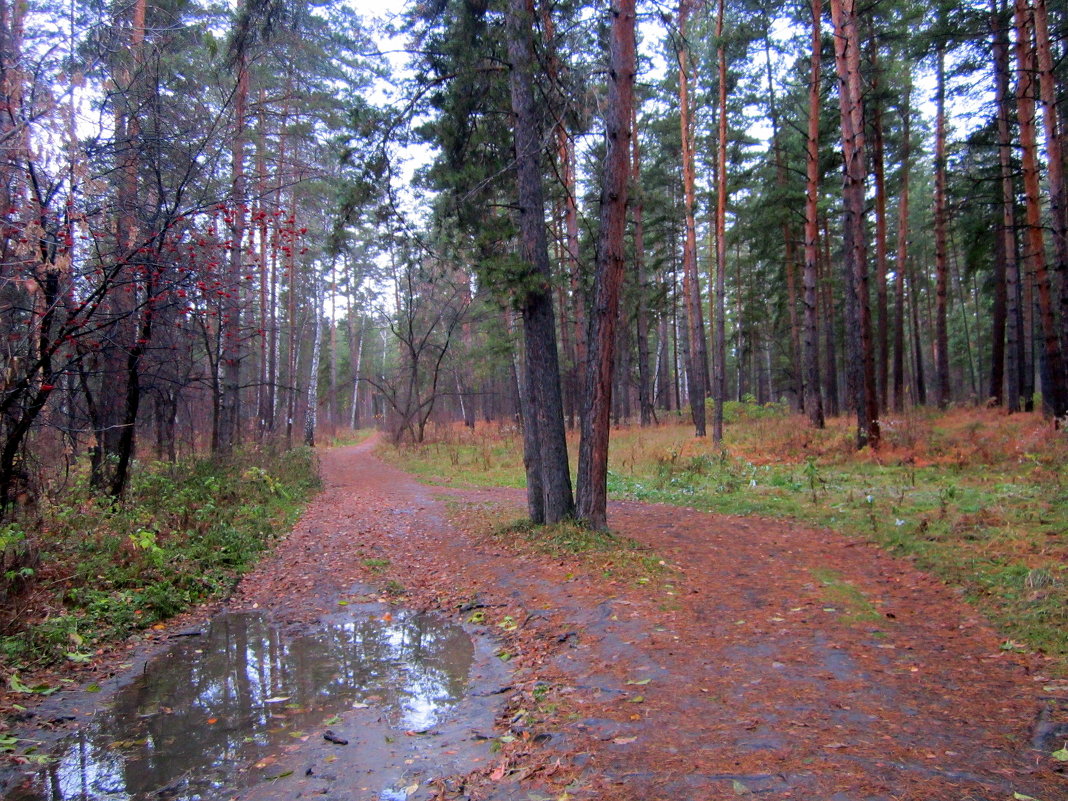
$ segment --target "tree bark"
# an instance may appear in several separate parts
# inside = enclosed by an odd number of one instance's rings
[[[525,0],[509,0],[507,16],[508,52],[511,63],[511,94],[514,128],[521,256],[528,269],[519,304],[523,319],[526,368],[533,416],[537,421],[539,459],[529,459],[528,481],[536,481],[542,488],[542,508],[529,508],[533,522],[555,523],[574,514],[574,502],[568,463],[561,393],[555,318],[551,293],[551,275],[545,226],[545,209],[541,166],[542,126],[533,91],[533,15]]]
[[[689,92],[689,45],[686,39],[688,21],[692,0],[680,0],[678,15],[678,43],[676,52],[678,67],[680,121],[682,147],[681,153],[684,199],[684,224],[683,260],[684,290],[687,314],[689,351],[688,392],[696,437],[706,436],[705,398],[708,381],[705,369],[708,362],[696,253],[696,233],[694,213],[695,197],[695,171],[693,145],[693,130]]]
[[[316,273],[312,279],[312,313],[314,317],[313,339],[308,380],[305,395],[306,400],[303,433],[304,444],[308,446],[314,446],[318,419],[318,377],[323,337],[322,278]]]
[[[241,406],[240,399],[240,373],[242,356],[241,307],[246,192],[245,161],[246,118],[249,78],[246,54],[243,50],[237,54],[237,80],[234,103],[234,124],[231,148],[232,162],[232,174],[229,206],[231,239],[226,285],[222,303],[220,324],[222,337],[220,414],[216,452],[223,455],[229,454],[239,439]]]
[[[819,207],[819,140],[822,32],[821,26],[822,0],[811,0],[812,30],[812,41],[810,60],[809,101],[806,146],[806,187],[803,289],[804,313],[803,357],[804,393],[804,410],[811,424],[817,428],[823,428],[825,423],[820,383],[818,327],[818,311]]]
[[[635,100],[631,122],[632,135],[631,170],[631,204],[633,228],[636,288],[636,323],[638,370],[638,390],[640,425],[644,427],[650,426],[655,418],[653,388],[650,373],[650,330],[648,292],[645,260],[644,211],[641,177],[641,159],[637,120],[637,104]]]
[[[596,268],[588,337],[589,357],[583,399],[577,489],[577,516],[592,528],[606,529],[607,473],[611,402],[620,289],[624,272],[627,205],[632,129],[635,68],[635,0],[613,0],[611,6],[610,61],[606,111],[606,153],[602,182]]]
[[[847,366],[857,418],[857,446],[877,448],[880,440],[871,330],[865,219],[865,180],[867,176],[861,83],[859,39],[854,0],[832,0],[831,9],[835,30],[836,69],[838,73],[844,167],[843,271],[846,289]]]
[[[869,50],[873,73],[871,88],[873,98],[872,111],[872,172],[875,185],[875,237],[876,255],[875,262],[877,321],[875,362],[877,373],[878,410],[885,411],[888,407],[889,348],[888,293],[888,233],[883,118],[883,101],[880,95],[878,57],[878,43],[873,35],[869,40]]]
[[[727,142],[727,89],[726,48],[723,40],[724,0],[719,0],[715,32],[717,44],[718,98],[717,167],[716,172],[717,185],[716,218],[716,262],[714,335],[716,356],[715,363],[713,422],[713,441],[720,444],[723,437],[723,409],[726,396],[726,343],[725,326],[726,218],[727,190],[726,158]]]
[[[936,94],[934,215],[936,294],[935,325],[936,329],[935,346],[935,357],[939,408],[946,409],[951,400],[948,336],[948,274],[946,190],[946,170],[945,89],[944,46],[940,43],[936,52]]]
[[[1036,49],[1033,42],[1034,24],[1033,13],[1026,0],[1015,0],[1016,51],[1018,72],[1017,97],[1025,199],[1027,242],[1025,257],[1037,297],[1037,303],[1043,337],[1044,353],[1047,364],[1047,379],[1043,387],[1043,400],[1047,413],[1058,416],[1066,413],[1064,366],[1061,355],[1059,334],[1056,326],[1050,282],[1046,264],[1037,157],[1037,140],[1035,128],[1035,95]]]
[[[1001,204],[995,267],[995,288],[992,321],[992,354],[989,395],[999,405],[1004,405],[1010,413],[1019,411],[1020,380],[1019,281],[1019,267],[1016,257],[1015,214],[1015,189],[1012,163],[1011,116],[1009,100],[1010,60],[1007,15],[1003,0],[991,0],[991,25],[997,124]]]
[[[905,345],[906,316],[905,303],[905,279],[908,263],[909,229],[909,198],[911,162],[911,68],[906,67],[905,91],[902,96],[902,105],[900,113],[902,124],[902,139],[901,170],[895,268],[895,313],[894,334],[893,401],[894,411],[900,414],[904,411],[906,350]]]
[[[1061,360],[1052,377],[1059,385],[1060,404],[1055,411],[1058,416],[1068,413],[1068,343],[1068,195],[1066,191],[1063,131],[1058,114],[1058,96],[1051,45],[1046,0],[1033,0],[1036,56],[1038,71],[1039,97],[1043,115],[1043,123],[1046,145],[1046,162],[1050,225],[1054,248],[1055,263],[1053,268],[1054,276],[1059,276],[1060,288],[1060,340],[1058,344]]]

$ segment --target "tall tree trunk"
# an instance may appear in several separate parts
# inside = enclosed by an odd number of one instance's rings
[[[1033,43],[1034,19],[1026,0],[1015,0],[1016,51],[1018,71],[1017,93],[1018,115],[1026,208],[1027,245],[1025,256],[1035,291],[1043,338],[1047,380],[1043,387],[1043,401],[1047,412],[1059,416],[1066,412],[1065,370],[1061,354],[1059,333],[1056,326],[1050,282],[1046,264],[1038,171],[1035,123],[1035,94],[1036,50]]]
[[[888,407],[889,338],[888,301],[888,233],[883,118],[883,102],[880,86],[881,71],[878,65],[878,45],[874,35],[869,38],[869,51],[873,74],[871,82],[872,104],[872,169],[875,186],[875,237],[876,253],[875,266],[877,309],[876,354],[878,409],[884,412]]]
[[[793,379],[794,409],[802,412],[805,407],[805,389],[801,337],[801,323],[798,310],[796,247],[793,227],[785,217],[780,227],[783,239],[784,271],[787,293],[787,306],[790,329],[790,362]],[[775,88],[771,51],[771,24],[765,9],[761,8],[765,63],[765,75],[767,83],[769,118],[771,125],[771,143],[774,162],[776,187],[784,197],[789,183],[781,136],[780,120]],[[717,14],[717,31],[721,27]]]
[[[830,239],[827,220],[825,215],[822,222],[820,273],[817,278],[822,289],[820,293],[822,309],[824,348],[826,356],[822,373],[826,406],[825,412],[828,416],[836,417],[842,412],[839,393],[839,371],[837,353],[836,312],[832,287],[833,281],[830,254]]]
[[[811,0],[812,30],[812,42],[810,60],[809,100],[806,148],[806,186],[803,294],[804,306],[803,368],[804,382],[804,411],[814,427],[823,428],[825,423],[820,382],[818,328],[818,309],[819,211],[819,139],[822,33],[821,26],[822,0]]]
[[[364,340],[364,333],[362,324],[357,330],[357,320],[352,305],[350,305],[348,319],[349,348],[350,352],[350,380],[351,388],[350,427],[354,430],[360,429],[360,396],[359,392]]]
[[[915,383],[915,402],[922,406],[927,404],[926,373],[923,352],[923,344],[920,317],[920,293],[918,285],[917,270],[914,264],[910,264],[908,276],[908,292],[912,318]]]
[[[725,276],[726,268],[726,215],[727,193],[726,155],[727,145],[727,89],[726,48],[723,38],[724,0],[719,0],[716,21],[718,92],[717,163],[716,175],[717,183],[717,196],[715,221],[716,233],[716,261],[714,339],[715,343],[715,378],[713,388],[713,439],[717,444],[723,439],[723,409],[726,396]]]
[[[309,374],[306,389],[306,404],[303,431],[303,440],[305,445],[314,447],[318,416],[318,378],[323,338],[322,279],[317,273],[312,276],[312,296],[311,300],[314,322],[312,348]]]
[[[234,99],[234,125],[231,148],[232,158],[232,176],[229,206],[231,239],[226,288],[221,305],[222,367],[220,414],[218,429],[218,453],[229,454],[239,439],[241,406],[240,401],[240,375],[242,355],[241,307],[246,190],[245,165],[246,111],[249,88],[249,75],[246,56],[243,50],[237,54],[237,82]]]
[[[1060,338],[1059,345],[1061,361],[1054,372],[1053,379],[1059,382],[1060,405],[1054,410],[1057,415],[1068,414],[1068,339],[1068,193],[1065,182],[1065,157],[1063,143],[1063,127],[1058,115],[1058,89],[1055,76],[1046,0],[1033,0],[1036,54],[1038,69],[1039,97],[1041,103],[1046,146],[1047,185],[1050,199],[1049,210],[1055,259],[1053,283],[1059,275],[1060,291]]]
[[[613,0],[611,5],[610,62],[606,110],[606,153],[602,182],[596,272],[590,311],[589,360],[584,391],[577,485],[577,512],[580,519],[595,529],[606,529],[607,477],[609,436],[616,325],[619,315],[619,296],[624,274],[625,253],[624,238],[626,223],[634,96],[635,60],[635,0]]]
[[[831,9],[835,30],[836,67],[838,72],[844,168],[843,270],[846,288],[847,365],[857,418],[857,445],[878,448],[880,435],[871,331],[865,216],[865,191],[866,167],[858,26],[854,0],[832,0]]]
[[[936,298],[936,322],[935,355],[939,407],[945,409],[951,401],[948,337],[948,273],[946,189],[945,72],[944,64],[945,58],[944,45],[939,43],[936,53],[936,99],[935,154],[934,226],[935,242]]]
[[[520,304],[523,320],[528,389],[532,402],[532,420],[536,418],[538,459],[529,454],[527,478],[542,487],[542,504],[530,504],[529,512],[534,522],[554,523],[574,514],[574,502],[569,471],[561,394],[555,320],[551,292],[551,275],[545,225],[545,212],[541,164],[542,137],[540,119],[533,92],[533,16],[525,0],[509,0],[507,15],[508,52],[511,63],[511,96],[513,112],[521,250],[521,256],[529,271],[529,280],[524,282]]]
[[[680,0],[678,15],[679,40],[677,50],[680,120],[682,149],[681,154],[683,179],[685,227],[683,249],[684,290],[687,314],[689,351],[688,392],[696,437],[706,436],[705,396],[708,381],[705,369],[708,362],[696,253],[696,231],[694,214],[695,196],[695,168],[693,146],[693,129],[689,91],[689,45],[686,39],[688,21],[692,0]]]
[[[895,313],[894,336],[893,394],[895,412],[902,413],[904,409],[905,383],[905,332],[906,328],[905,309],[905,277],[908,261],[909,227],[909,200],[911,157],[911,68],[906,65],[905,90],[902,95],[901,117],[902,137],[901,170],[895,269]]]
[[[1019,410],[1020,381],[1019,266],[1016,257],[1015,212],[1016,196],[1012,162],[1010,94],[1010,60],[1007,11],[1003,0],[992,0],[990,21],[994,62],[995,99],[997,120],[1001,209],[995,267],[995,289],[992,320],[992,357],[989,394],[999,405],[1003,403],[1010,413]]]
[[[631,204],[633,229],[636,290],[636,317],[638,392],[640,424],[643,428],[651,425],[655,417],[653,383],[650,374],[651,369],[649,305],[645,255],[643,193],[641,179],[641,159],[637,120],[637,102],[635,102],[631,121],[632,136],[631,169]]]

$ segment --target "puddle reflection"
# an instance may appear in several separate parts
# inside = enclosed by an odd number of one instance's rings
[[[259,614],[229,614],[216,617],[207,636],[187,638],[150,664],[145,674],[118,693],[112,706],[98,713],[91,723],[69,740],[55,762],[42,771],[37,782],[7,795],[7,801],[68,801],[72,799],[119,801],[153,798],[197,800],[211,797],[234,773],[305,737],[320,738],[331,717],[363,703],[380,710],[400,729],[427,729],[462,696],[473,659],[473,645],[463,630],[422,615],[397,614],[389,623],[371,617],[331,621],[314,634],[287,640]]]

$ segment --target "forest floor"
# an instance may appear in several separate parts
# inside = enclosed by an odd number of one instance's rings
[[[459,777],[443,762],[436,782],[424,782],[413,798],[547,799],[705,799],[739,797],[849,801],[987,801],[1028,798],[1050,801],[1068,798],[1067,764],[1051,757],[1068,735],[1068,682],[1051,677],[1050,664],[1037,655],[1002,649],[1002,639],[957,592],[872,545],[835,534],[757,518],[715,515],[675,507],[628,502],[610,504],[609,521],[630,558],[611,551],[546,552],[518,533],[501,536],[501,524],[523,516],[523,495],[515,490],[431,488],[374,457],[372,441],[321,452],[324,490],[309,506],[297,528],[241,584],[228,610],[261,610],[286,623],[308,622],[335,611],[359,587],[374,586],[389,602],[488,630],[496,640],[493,650],[510,671],[505,692],[473,687],[496,705],[496,730],[469,738],[478,755]],[[360,787],[326,780],[310,771],[245,793],[250,797],[281,800],[307,795],[360,799]],[[359,770],[360,748],[330,751],[332,775],[353,775]],[[309,742],[306,760],[319,759],[324,745]],[[96,703],[89,696],[73,694],[84,709]]]

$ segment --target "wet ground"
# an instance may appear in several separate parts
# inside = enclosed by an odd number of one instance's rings
[[[592,559],[546,556],[464,527],[467,510],[507,521],[522,514],[517,492],[431,490],[376,460],[365,445],[323,453],[325,488],[291,536],[242,583],[224,619],[198,637],[176,637],[158,683],[135,681],[67,746],[35,797],[74,798],[95,781],[107,790],[121,774],[123,787],[104,798],[235,797],[272,801],[313,795],[339,799],[663,799],[760,798],[847,801],[996,801],[1029,796],[1044,801],[1068,799],[1063,765],[1050,756],[1068,713],[1068,684],[1050,676],[1041,658],[1009,651],[972,609],[934,579],[862,542],[775,522],[629,503],[610,507],[610,523],[664,560],[669,575],[647,583],[611,574]],[[84,710],[96,702],[73,693],[64,703]],[[147,769],[174,761],[167,780]],[[191,724],[176,735],[170,720],[181,717]]]
[[[181,801],[229,797],[235,788],[295,777],[330,789],[335,782],[328,769],[316,774],[316,762],[329,767],[341,746],[358,752],[367,766],[360,776],[361,790],[386,800],[407,795],[428,778],[423,765],[440,750],[457,746],[440,728],[447,718],[491,731],[493,712],[464,702],[472,678],[479,684],[503,677],[491,654],[478,654],[479,667],[473,677],[477,646],[462,628],[428,615],[414,614],[379,605],[361,604],[298,633],[285,633],[260,612],[224,613],[213,618],[206,629],[183,632],[172,646],[149,662],[88,724],[58,745],[53,762],[7,795],[7,801],[53,801],[169,798]],[[288,754],[312,750],[311,741],[328,743],[320,755],[287,759]]]

